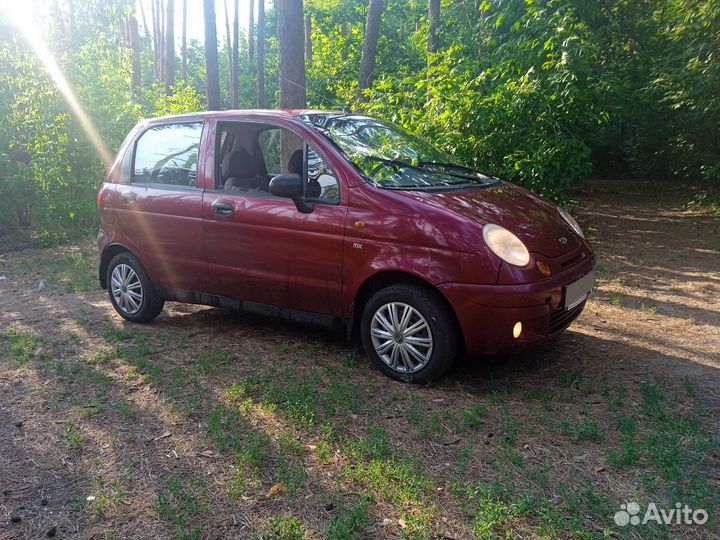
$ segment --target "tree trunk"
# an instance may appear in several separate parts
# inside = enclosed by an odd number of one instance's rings
[[[136,97],[140,97],[141,89],[141,45],[138,27],[138,22],[135,14],[131,14],[128,18],[129,36],[130,46],[133,52],[132,65],[132,83],[133,91]]]
[[[164,68],[165,56],[165,24],[164,15],[165,11],[164,0],[158,0],[158,5],[156,6],[157,12],[159,33],[158,38],[158,62],[159,78],[161,82],[165,82],[165,72]]]
[[[185,82],[187,79],[187,0],[183,0],[182,30],[182,41],[181,45],[182,65],[182,77]]]
[[[170,95],[175,84],[175,60],[174,37],[174,0],[167,0],[167,5],[166,14],[167,14],[165,38],[164,78],[166,87],[166,94]]]
[[[264,65],[265,57],[265,19],[264,0],[258,0],[258,7],[257,34],[257,104],[258,108],[265,108],[265,69]]]
[[[305,57],[307,65],[311,65],[312,61],[313,52],[312,47],[312,19],[309,13],[305,17]]]
[[[220,110],[220,93],[218,67],[217,32],[216,27],[215,4],[215,0],[203,0],[204,10],[205,46],[206,72],[207,70],[206,82],[207,104],[209,110]]]
[[[303,0],[277,0],[278,28],[278,33],[280,56],[280,108],[303,108],[307,107],[306,98],[306,78],[304,57]]]
[[[228,63],[228,73],[230,74],[232,70],[233,63],[232,50],[232,45],[230,29],[230,22],[229,15],[227,7],[227,0],[223,0],[225,20],[226,40]],[[230,75],[229,80],[229,95],[232,96],[232,78]]]
[[[144,6],[144,2],[140,0],[139,5],[141,17],[141,18],[144,30],[144,34],[146,38],[150,38],[150,34],[146,16]]]
[[[160,80],[160,74],[158,58],[158,53],[159,49],[158,42],[159,29],[158,25],[157,4],[158,0],[151,0],[151,13],[153,32],[152,30],[153,38],[153,71],[155,80]]]
[[[254,57],[254,42],[253,38],[254,30],[254,0],[250,0],[249,5],[250,10],[249,13],[249,21],[247,39],[248,37],[248,58],[251,63]],[[258,0],[259,3],[265,0]]]
[[[67,0],[68,10],[68,20],[67,35],[70,42],[74,44],[76,37],[76,24],[75,9],[74,0]]]
[[[372,81],[373,73],[375,66],[378,40],[379,40],[382,13],[385,7],[383,0],[369,0],[368,10],[366,22],[364,43],[362,52],[358,92],[357,97],[359,101],[363,100],[364,90],[370,88]]]
[[[440,23],[440,0],[428,0],[428,19],[429,23],[428,46],[428,52],[432,53],[437,52],[439,45],[439,38],[438,34]]]
[[[233,110],[239,108],[239,23],[239,0],[235,0],[234,5],[233,36],[233,48],[231,78],[232,95],[231,97]]]

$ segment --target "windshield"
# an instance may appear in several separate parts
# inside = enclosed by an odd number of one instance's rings
[[[311,125],[337,146],[348,160],[352,162],[364,177],[379,187],[401,189],[448,188],[495,184],[498,179],[459,164],[454,157],[439,150],[423,139],[410,133],[396,125],[365,116],[322,113],[308,113],[299,118]]]

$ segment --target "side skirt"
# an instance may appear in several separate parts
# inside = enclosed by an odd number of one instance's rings
[[[172,288],[160,287],[159,291],[166,300],[187,303],[206,305],[244,313],[252,314],[272,318],[279,318],[301,324],[325,328],[347,335],[350,321],[328,315],[293,309],[216,295]]]

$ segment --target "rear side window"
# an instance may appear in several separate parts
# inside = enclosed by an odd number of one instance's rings
[[[196,187],[198,155],[203,123],[168,124],[150,128],[142,134],[136,144],[134,159],[132,183],[148,183],[190,187]]]

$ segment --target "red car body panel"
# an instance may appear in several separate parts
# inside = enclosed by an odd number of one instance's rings
[[[129,250],[139,257],[153,282],[163,287],[278,306],[352,321],[359,290],[367,280],[386,272],[401,273],[426,282],[445,297],[455,314],[464,337],[465,353],[473,355],[515,350],[544,339],[567,326],[582,309],[582,304],[563,320],[563,287],[593,270],[595,259],[590,245],[565,222],[552,204],[525,189],[506,182],[489,187],[427,192],[382,189],[368,183],[329,140],[297,117],[304,111],[227,111],[158,119],[140,124],[127,138],[98,196],[101,224],[98,245],[104,260],[112,245]],[[293,131],[315,147],[335,173],[340,183],[340,204],[317,204],[311,213],[300,213],[292,201],[267,194],[252,194],[215,189],[216,137],[218,122],[267,123]],[[198,159],[196,189],[134,185],[128,182],[134,143],[144,130],[160,123],[204,121]],[[503,262],[486,247],[481,231],[485,223],[495,223],[514,232],[530,250],[530,264],[522,269]],[[234,210],[231,216],[217,216],[211,209],[215,202],[228,203]],[[524,329],[519,339],[512,336],[515,322],[522,321]],[[539,270],[538,260],[550,269],[549,278]]]

